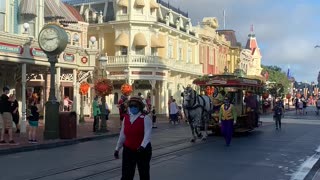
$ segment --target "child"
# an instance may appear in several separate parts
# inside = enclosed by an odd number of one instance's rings
[[[152,119],[153,125],[152,123],[152,128],[157,128],[156,123],[156,113],[154,105],[151,113],[152,113]]]
[[[37,143],[36,136],[38,126],[39,118],[39,114],[38,109],[36,105],[36,99],[34,99],[31,103],[30,107],[30,111],[29,122],[30,127],[28,135],[29,143]]]

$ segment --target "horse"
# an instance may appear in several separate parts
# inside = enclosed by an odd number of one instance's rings
[[[205,95],[202,96],[197,94],[197,92],[190,87],[186,87],[188,88],[184,88],[183,97],[183,108],[188,111],[186,111],[188,115],[187,114],[187,119],[191,128],[192,136],[191,142],[195,142],[197,138],[202,138],[202,140],[206,140],[206,139],[208,135],[207,131],[208,127],[208,123],[211,115],[212,109],[212,105],[211,101],[209,97]],[[204,125],[204,132],[205,130],[204,136],[202,133],[200,127]]]

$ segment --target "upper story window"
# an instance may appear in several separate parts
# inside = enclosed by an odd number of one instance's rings
[[[80,38],[79,33],[78,35],[77,33],[73,35],[73,45],[79,45],[79,42]]]
[[[67,32],[68,38],[68,44],[71,44],[71,36],[69,32]]]
[[[181,43],[178,48],[178,60],[182,60],[183,58],[182,59],[183,55],[183,51]]]
[[[188,55],[187,59],[187,63],[191,63],[192,57],[192,48],[190,47],[188,47],[188,52],[187,57]]]
[[[126,15],[127,13],[127,9],[128,11],[127,7],[123,6],[121,8],[121,14]]]
[[[128,53],[128,48],[124,46],[120,46],[121,55],[127,55]]]
[[[153,56],[157,56],[157,48],[152,47],[151,50],[151,55]]]
[[[136,55],[145,55],[145,48],[143,47],[135,47],[136,53]]]
[[[214,57],[214,52],[212,47],[210,47],[209,56],[209,64],[212,65],[215,63],[213,61]]]
[[[5,29],[5,23],[6,7],[6,0],[0,0],[0,31],[4,31]]]
[[[169,39],[168,48],[168,58],[173,58],[173,43],[171,39]]]

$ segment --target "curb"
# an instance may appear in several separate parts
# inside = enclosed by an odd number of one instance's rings
[[[114,134],[109,134],[92,136],[74,139],[60,141],[58,142],[46,143],[42,144],[30,145],[19,147],[15,147],[3,149],[0,149],[0,156],[18,153],[45,149],[49,149],[66,146],[72,145],[95,140],[99,140],[108,138],[115,137],[119,135],[119,133],[112,133]]]

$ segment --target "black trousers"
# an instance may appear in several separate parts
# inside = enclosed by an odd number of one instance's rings
[[[97,115],[95,116],[94,117],[93,130],[93,132],[96,132],[98,130],[99,124],[99,116]]]
[[[130,149],[124,146],[123,150],[122,169],[122,176],[121,180],[133,180],[134,178],[136,166],[138,166],[139,176],[140,176],[140,180],[150,180],[150,162],[152,154],[152,150],[151,143],[149,143],[143,152],[139,152],[133,151]]]

